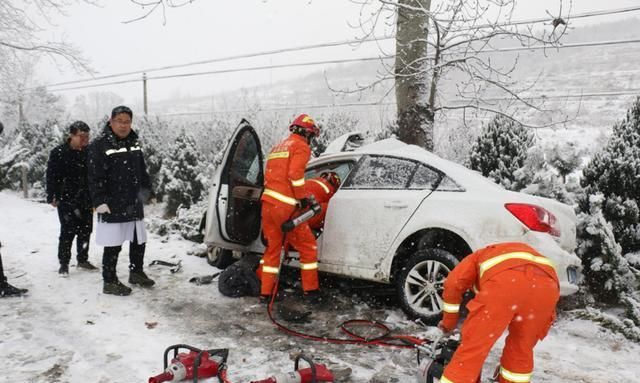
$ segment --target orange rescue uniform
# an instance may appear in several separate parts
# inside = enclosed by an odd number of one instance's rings
[[[559,282],[553,263],[528,245],[514,242],[492,245],[479,250],[466,257],[449,275],[444,284],[444,312],[441,326],[448,330],[454,329],[457,323],[459,308],[464,292],[473,288],[477,295],[466,306],[469,312],[461,330],[461,343],[440,379],[441,383],[474,383],[478,381],[484,361],[493,345],[508,327],[509,333],[506,339],[500,363],[499,383],[529,383],[533,369],[533,349],[537,342],[545,337],[555,318],[555,308],[559,298]]]
[[[330,182],[324,178],[320,177],[316,177],[306,181],[305,188],[308,194],[314,197],[321,207],[321,213],[313,217],[307,222],[311,229],[317,230],[322,229],[330,198],[335,194],[336,190]]]
[[[261,295],[270,295],[274,287],[280,264],[280,254],[283,246],[284,234],[281,229],[281,225],[293,216],[297,208],[297,201],[308,196],[305,186],[304,172],[311,154],[309,145],[304,137],[292,133],[289,137],[273,147],[267,158],[265,177],[265,187],[261,198],[262,202],[262,217],[263,231],[268,245],[262,258]],[[287,241],[298,250],[300,257],[300,262],[303,291],[308,292],[319,288],[317,268],[317,248],[315,238],[310,229],[308,223],[303,223],[287,234]]]

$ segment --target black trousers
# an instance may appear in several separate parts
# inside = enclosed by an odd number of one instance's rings
[[[117,267],[118,256],[123,246],[113,246],[111,247],[104,247],[103,260],[103,278],[105,283],[110,283],[117,280],[116,265]],[[137,272],[143,271],[144,256],[146,243],[138,244],[137,234],[134,228],[134,237],[129,246],[129,255],[130,263],[129,267],[130,271]]]
[[[58,257],[60,264],[68,265],[71,257],[71,249],[74,238],[76,238],[77,258],[77,262],[83,262],[88,260],[88,256],[90,237],[92,231],[93,215],[90,208],[86,208],[63,205],[59,205],[57,209],[61,227],[60,231],[58,251]]]
[[[0,286],[4,286],[7,280],[4,274],[1,255],[0,253]]]

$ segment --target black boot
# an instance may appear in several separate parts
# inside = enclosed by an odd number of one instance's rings
[[[129,276],[129,283],[132,284],[138,285],[142,287],[152,287],[155,283],[155,281],[149,278],[144,271],[140,270],[140,271],[131,270]]]
[[[83,261],[78,261],[77,268],[81,268],[86,270],[91,271],[97,270],[97,267],[90,263],[89,261],[85,260]]]
[[[0,284],[0,297],[18,297],[23,295],[27,293],[28,291],[27,289],[23,289],[17,288],[4,281],[4,282]]]
[[[129,267],[130,271],[129,279],[129,283],[141,286],[142,287],[152,287],[156,282],[149,278],[143,270],[145,248],[145,244],[137,244],[137,237],[134,233],[134,240],[130,244],[130,263]]]
[[[58,272],[62,277],[68,277],[69,273],[69,271],[68,264],[61,264],[59,269]]]
[[[111,247],[104,247],[103,257],[102,262],[102,270],[103,280],[106,282],[116,281],[117,279],[116,269],[118,257],[119,253],[121,249],[121,246],[115,246]]]
[[[108,294],[120,296],[127,296],[131,294],[132,290],[131,288],[121,283],[118,279],[108,282],[104,281],[103,292],[104,294]]]

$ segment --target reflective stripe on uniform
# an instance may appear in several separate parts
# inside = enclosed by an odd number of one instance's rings
[[[259,263],[262,264],[264,264],[264,260],[262,259],[260,259]]]
[[[309,180],[312,181],[320,185],[327,194],[331,193],[330,192],[330,189],[322,182],[318,180],[314,179]]]
[[[277,267],[274,267],[263,265],[262,268],[263,273],[278,274],[279,270]]]
[[[124,148],[116,149],[110,149],[105,152],[106,155],[111,155],[111,154],[127,152],[127,148],[125,146]]]
[[[440,381],[440,383],[455,383],[444,376],[441,376]]]
[[[531,380],[532,373],[515,373],[505,369],[501,366],[500,369],[500,375],[504,378],[512,382],[519,383],[527,383]]]
[[[289,157],[289,153],[288,151],[285,151],[281,152],[274,152],[270,153],[267,157],[268,160],[274,159],[287,158]]]
[[[305,179],[303,178],[296,180],[291,180],[291,184],[295,187],[297,187],[304,186],[305,182]]]
[[[449,313],[458,313],[460,308],[460,305],[458,304],[452,304],[445,302],[443,302],[443,311]]]
[[[137,147],[132,147],[131,146],[130,151],[140,151],[143,149],[139,146],[135,146]]]
[[[314,263],[301,263],[301,269],[304,270],[313,270],[318,268],[318,263],[316,262],[312,262]]]
[[[264,194],[284,203],[295,206],[297,202],[295,198],[289,197],[273,190],[269,189],[265,189],[263,193]]]
[[[479,264],[480,277],[489,269],[504,261],[512,259],[520,259],[529,261],[540,264],[549,266],[555,269],[555,267],[552,261],[544,257],[534,255],[530,253],[524,252],[513,252],[494,257]]]

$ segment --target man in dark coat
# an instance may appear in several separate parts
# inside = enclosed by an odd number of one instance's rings
[[[92,230],[92,222],[93,216],[87,178],[87,161],[86,150],[89,140],[89,126],[80,120],[70,124],[68,137],[66,143],[58,146],[51,151],[48,162],[46,178],[47,202],[57,208],[61,228],[59,237],[58,258],[60,263],[59,274],[67,277],[73,239],[76,237],[77,255],[77,267],[89,270],[97,269],[88,260],[89,241]]]
[[[143,270],[146,236],[146,232],[143,220],[144,216],[143,205],[150,195],[150,180],[137,134],[132,129],[132,110],[125,106],[118,106],[112,110],[111,117],[104,130],[103,134],[89,146],[89,185],[92,201],[97,213],[96,244],[104,246],[103,265],[104,293],[124,296],[131,294],[131,289],[118,280],[116,272],[117,259],[123,243],[128,240],[130,244],[129,258],[130,262],[129,283],[147,287],[153,286],[155,282],[148,277]]]

